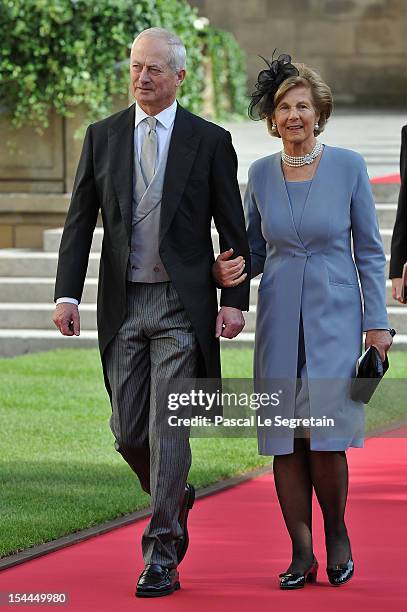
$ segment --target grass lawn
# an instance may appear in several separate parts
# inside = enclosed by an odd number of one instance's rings
[[[108,520],[146,506],[149,502],[148,496],[142,492],[134,475],[114,448],[108,421],[111,410],[104,388],[98,352],[94,350],[60,350],[0,360],[0,412],[2,435],[0,470],[0,557],[14,552]],[[272,458],[258,457],[256,439],[195,438],[191,440],[194,458],[189,480],[199,488],[268,463]],[[404,405],[403,381],[391,385],[387,381],[376,402],[366,410],[368,431],[407,417]],[[252,354],[250,350],[229,349],[223,352],[223,375],[232,378],[250,378],[252,371]],[[392,352],[390,378],[407,378],[407,353]]]

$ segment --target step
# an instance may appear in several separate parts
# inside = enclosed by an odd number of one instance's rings
[[[55,330],[55,326],[52,320],[52,316],[54,311],[54,304],[22,303],[0,303],[0,318],[2,330],[13,329],[25,329],[29,326],[31,330],[46,330],[51,331]],[[88,331],[96,331],[97,327],[96,322],[96,304],[81,304],[80,309],[80,313],[81,329]],[[253,333],[255,326],[256,306],[251,306],[251,312],[244,313],[246,323],[245,330]]]
[[[380,231],[383,243],[383,246],[385,253],[390,253],[391,246],[391,242],[393,231],[392,229],[380,229]]]
[[[55,279],[51,278],[31,277],[4,277],[0,279],[0,294],[2,303],[25,303],[29,302],[40,303],[53,303]],[[95,304],[97,295],[97,278],[86,278],[81,305],[88,304]],[[258,290],[260,282],[260,277],[251,280],[250,304],[257,304]],[[386,280],[386,297],[388,306],[393,306],[397,305],[391,294],[391,280]]]
[[[55,326],[52,320],[52,316],[54,311],[54,304],[34,303],[0,303],[0,311],[1,329],[26,329],[28,325],[33,329],[54,330]],[[393,327],[400,333],[407,332],[407,308],[401,306],[392,306],[388,308],[390,324]],[[96,320],[96,304],[81,304],[80,311],[81,329],[88,331],[96,331],[97,327]],[[251,305],[250,311],[244,313],[246,324],[244,328],[246,332],[254,332],[256,321],[256,305]]]
[[[401,305],[397,306],[388,306],[387,310],[389,318],[390,326],[396,329],[399,334],[407,333],[407,306]],[[255,304],[251,304],[249,312],[244,312],[244,316],[246,323],[244,330],[252,333],[255,329],[255,322],[257,307]]]
[[[0,280],[0,298],[2,303],[13,302],[30,302],[49,303],[53,302],[55,282],[55,278],[35,277],[2,277]],[[85,282],[82,298],[82,303],[96,303],[98,278],[87,278]]]
[[[255,334],[250,332],[242,331],[237,337],[232,340],[226,340],[225,338],[221,338],[222,342],[221,346],[222,350],[232,348],[240,348],[240,346],[247,348],[254,348],[254,342]],[[399,351],[407,351],[407,333],[405,334],[397,334],[393,339],[393,346],[392,350]]]
[[[19,303],[29,302],[40,303],[49,303],[53,302],[55,278],[27,277],[4,277],[0,279],[0,294],[2,303],[8,303],[12,302]],[[98,282],[96,278],[86,278],[81,304],[96,303]],[[258,289],[261,277],[257,277],[251,281],[250,303],[255,304],[257,300]],[[387,305],[392,306],[396,305],[391,294],[391,280],[386,280],[386,293]]]
[[[386,203],[393,203],[398,201],[400,187],[400,183],[371,183],[372,191],[375,202]],[[244,198],[246,187],[246,183],[244,182],[239,183],[241,197]]]
[[[55,308],[54,304],[46,303],[0,303],[0,318],[2,330],[11,329],[25,329],[29,326],[32,330],[55,330],[55,326],[52,320],[52,316]],[[96,304],[80,304],[80,315],[81,329],[88,331],[96,331],[97,327],[96,316]],[[252,306],[250,312],[244,312],[246,322],[245,331],[254,332],[255,326],[256,306]]]
[[[390,237],[386,244],[390,245],[391,236],[395,220],[397,205],[382,203],[376,205],[377,213],[382,234],[387,231],[385,235]],[[43,235],[43,248],[45,252],[54,252],[59,250],[60,243],[62,235],[63,228],[44,230]],[[103,238],[103,228],[96,227],[94,233],[91,248],[91,253],[100,252]],[[219,238],[216,230],[213,226],[212,231],[212,241],[216,252],[219,248]],[[386,252],[390,251],[385,248]]]
[[[56,272],[58,255],[57,252],[46,252],[27,249],[4,249],[0,251],[0,277],[26,277],[30,275],[37,277],[55,277]],[[90,279],[98,276],[100,253],[90,253],[87,275]],[[388,276],[390,255],[386,254],[386,279]],[[218,255],[215,251],[215,257]]]
[[[402,334],[407,333],[407,306],[399,304],[398,306],[389,306],[387,309],[390,325],[392,327],[396,330],[397,333]]]
[[[393,203],[398,201],[399,192],[400,190],[400,183],[371,183],[373,195],[375,202],[385,203]]]
[[[72,337],[62,336],[58,330],[50,331],[51,330],[21,329],[0,329],[0,357],[13,357],[19,355],[36,352],[58,349],[81,348],[86,349],[98,347],[97,331],[83,331],[79,337],[73,336]]]
[[[56,273],[58,256],[57,252],[46,252],[28,249],[2,249],[0,252],[0,277],[16,276],[21,277],[33,276],[38,277],[55,277]],[[98,274],[100,253],[90,253],[89,258],[88,277],[97,277]]]
[[[43,231],[43,248],[45,252],[54,252],[59,250],[60,243],[62,236],[63,228],[57,228]],[[103,228],[96,227],[93,234],[93,238],[91,248],[91,252],[101,252],[101,248],[103,236]]]
[[[65,349],[80,348],[84,349],[97,348],[98,346],[97,332],[93,331],[82,331],[79,337],[73,336],[69,337],[61,335],[58,330],[26,329],[0,329],[0,357],[9,357],[36,352],[60,349]],[[250,333],[242,332],[238,337],[232,340],[221,338],[221,346],[222,350],[232,348],[253,348],[254,344],[254,333]]]
[[[260,282],[260,277],[256,277],[255,279],[252,279],[250,289],[250,304],[256,304],[258,297],[258,289]],[[392,298],[392,287],[391,280],[386,280],[386,302],[387,306],[395,306],[399,303]],[[0,287],[1,289],[1,282]],[[406,307],[407,309],[407,304]]]
[[[55,326],[52,320],[52,317],[55,307],[54,303],[0,303],[0,313],[1,329],[25,329],[29,326],[31,329],[56,330]],[[85,330],[94,331],[97,329],[96,320],[96,304],[81,304],[80,309],[81,328]]]
[[[396,217],[397,208],[397,204],[393,203],[376,203],[376,210],[378,218],[380,228],[388,228],[393,229]]]
[[[56,251],[50,252],[28,249],[2,249],[0,252],[0,277],[26,277],[30,275],[37,277],[55,277],[57,268],[58,254]],[[100,252],[89,253],[89,260],[87,274],[88,278],[97,278],[99,269]],[[219,253],[215,252],[215,258]]]
[[[94,331],[82,331],[79,337],[74,336],[68,337],[62,336],[58,331],[23,329],[18,329],[0,330],[0,357],[13,357],[19,355],[36,352],[58,349],[80,348],[84,349],[97,348],[98,344],[97,339],[97,333]],[[253,349],[254,345],[254,333],[247,332],[243,331],[238,337],[231,340],[221,338],[221,350],[237,349],[244,348]],[[394,339],[394,350],[407,350],[407,334],[397,334]]]
[[[255,334],[250,332],[243,331],[237,337],[230,341],[225,340],[224,338],[221,346],[222,350],[230,348],[240,348],[241,345],[247,348],[253,348],[254,344]],[[403,351],[407,351],[407,333],[403,334],[398,334],[394,337],[393,342],[393,346],[392,350]]]
[[[391,327],[395,328],[398,334],[407,334],[407,306],[400,305],[396,306],[389,306],[387,310]],[[246,323],[244,331],[249,332],[255,332],[256,314],[257,309],[256,305],[252,304],[249,312],[243,312]]]
[[[389,306],[387,310],[389,318],[390,326],[394,328],[400,334],[407,333],[407,306],[399,305],[397,306]],[[257,306],[252,304],[249,312],[243,312],[246,323],[244,330],[247,332],[254,332],[255,330],[256,316]]]
[[[53,229],[43,231],[43,248],[45,252],[57,252],[59,249],[60,243],[62,236],[63,228]],[[91,248],[91,253],[100,253],[101,251],[103,235],[103,228],[95,228]],[[213,227],[211,232],[213,245],[215,250],[219,251],[219,237],[215,228]]]
[[[398,335],[407,334],[407,306],[400,305],[398,306],[390,306],[386,309],[389,316],[390,327],[394,327]],[[245,312],[243,313],[246,323],[243,331],[250,332],[254,332],[256,328],[256,306],[251,304],[249,312]]]

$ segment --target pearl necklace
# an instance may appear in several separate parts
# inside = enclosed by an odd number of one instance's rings
[[[314,147],[311,152],[302,156],[291,156],[286,154],[284,150],[282,152],[282,161],[287,165],[291,167],[299,167],[307,165],[312,164],[318,156],[319,156],[323,149],[323,145],[317,141]]]

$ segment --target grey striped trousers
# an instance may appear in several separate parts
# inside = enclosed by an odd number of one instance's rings
[[[177,561],[174,543],[182,534],[178,519],[180,504],[183,499],[188,472],[191,464],[191,452],[187,434],[176,431],[162,435],[159,421],[167,415],[166,408],[157,396],[157,386],[160,379],[181,378],[194,378],[197,372],[198,346],[194,330],[171,282],[155,283],[127,283],[127,315],[121,327],[105,353],[107,375],[112,391],[112,411],[110,425],[115,438],[115,446],[139,478],[143,489],[151,494],[152,517],[142,537],[142,550],[145,563],[157,563],[169,567],[176,567]]]

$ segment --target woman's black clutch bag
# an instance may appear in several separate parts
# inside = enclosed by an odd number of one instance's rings
[[[383,362],[379,353],[375,346],[370,346],[358,361],[356,377],[352,380],[351,389],[351,399],[359,402],[368,403],[373,395],[382,378],[389,368],[389,364],[387,356]],[[396,335],[394,330],[389,330],[392,336]]]

